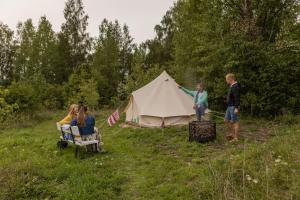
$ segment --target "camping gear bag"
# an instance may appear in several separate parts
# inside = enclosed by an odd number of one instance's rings
[[[216,139],[216,123],[213,121],[193,121],[189,123],[189,141],[195,141],[203,143],[213,141]]]

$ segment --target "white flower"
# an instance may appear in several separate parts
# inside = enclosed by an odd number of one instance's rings
[[[249,176],[251,175],[246,175],[246,179],[249,181],[251,181],[253,179]]]
[[[284,165],[288,165],[288,163],[286,162],[281,163]]]
[[[258,180],[257,179],[253,179],[253,183],[257,184],[258,182]]]

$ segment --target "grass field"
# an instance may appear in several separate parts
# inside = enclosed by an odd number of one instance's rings
[[[53,115],[48,119],[30,127],[17,128],[0,131],[0,199],[6,200],[25,199],[157,199],[267,199],[273,200],[278,199],[300,199],[300,119],[293,119],[297,122],[291,125],[262,120],[242,119],[242,132],[243,138],[238,144],[231,144],[225,141],[224,135],[225,131],[222,122],[218,122],[218,137],[215,143],[201,144],[188,142],[188,132],[187,127],[159,129],[135,129],[129,128],[123,129],[118,125],[111,128],[103,123],[109,112],[103,112],[97,118],[97,126],[103,125],[102,129],[105,152],[98,154],[87,154],[82,148],[79,159],[74,157],[74,146],[70,146],[61,152],[56,146],[59,135],[55,127],[55,121],[61,117],[60,113]]]

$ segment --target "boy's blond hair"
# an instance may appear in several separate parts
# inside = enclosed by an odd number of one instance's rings
[[[226,76],[226,78],[231,78],[229,79],[235,80],[235,75],[232,73],[228,73]]]

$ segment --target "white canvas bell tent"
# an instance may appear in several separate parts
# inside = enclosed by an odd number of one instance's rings
[[[129,103],[125,109],[126,115],[126,122],[130,122],[142,127],[160,127],[176,125],[181,125],[186,124],[190,121],[194,119],[195,113],[193,106],[193,98],[182,91],[178,87],[178,85],[172,77],[165,71],[155,79],[148,84],[132,93]]]

